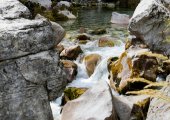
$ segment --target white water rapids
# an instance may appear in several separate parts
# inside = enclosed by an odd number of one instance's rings
[[[118,46],[110,47],[98,47],[97,44],[98,41],[97,40],[95,41],[91,41],[84,45],[80,45],[83,51],[84,55],[88,55],[94,53],[96,53],[102,56],[102,60],[101,61],[97,66],[94,72],[89,79],[86,71],[85,64],[79,60],[80,58],[80,57],[75,61],[74,61],[78,66],[78,73],[76,78],[73,82],[68,85],[68,87],[89,88],[93,86],[96,82],[100,80],[104,80],[108,81],[108,73],[109,75],[107,68],[107,62],[110,57],[120,56],[120,55],[124,50],[124,43],[122,43]],[[60,114],[61,106],[60,108],[61,101],[61,97],[56,100],[57,101],[51,102],[51,106],[54,118],[54,120],[60,120]],[[65,41],[62,43],[66,46],[70,45],[68,44],[70,43]]]

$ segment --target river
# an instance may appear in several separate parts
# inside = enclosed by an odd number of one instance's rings
[[[88,42],[85,44],[80,44],[82,50],[84,55],[88,55],[94,53],[96,53],[102,56],[102,60],[101,61],[96,68],[92,76],[89,78],[86,72],[85,66],[83,62],[80,62],[80,57],[79,57],[74,61],[78,66],[78,73],[76,78],[73,82],[68,85],[68,87],[84,87],[89,88],[93,86],[96,82],[100,80],[104,80],[108,81],[107,60],[111,57],[117,56],[119,57],[124,50],[125,48],[125,41],[128,36],[127,26],[111,24],[110,21],[112,12],[115,11],[121,13],[125,13],[131,15],[132,15],[133,12],[129,10],[115,10],[98,7],[93,7],[95,8],[82,8],[78,10],[77,16],[78,16],[76,20],[73,20],[65,22],[61,22],[59,21],[58,23],[63,26],[66,31],[66,36],[61,43],[62,44],[66,47],[67,47],[78,44],[78,43],[73,40],[75,35],[79,34],[78,31],[80,27],[86,28],[88,31],[93,30],[97,28],[103,28],[107,30],[107,33],[103,35],[91,35],[92,40]],[[61,97],[55,101],[51,102],[51,106],[54,118],[54,120],[60,120],[60,114],[61,106],[60,108],[61,101]],[[103,36],[106,37],[110,37],[114,39],[115,39],[115,43],[116,43],[114,47],[98,47],[98,39]]]

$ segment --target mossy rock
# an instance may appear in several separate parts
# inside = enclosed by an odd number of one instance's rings
[[[107,33],[106,29],[100,28],[98,28],[96,29],[91,32],[91,34],[96,35],[106,34]]]
[[[129,79],[125,80],[124,84],[122,84],[116,89],[120,92],[118,93],[124,94],[129,91],[140,90],[144,89],[144,87],[148,85],[154,83],[150,81],[143,78],[131,78],[133,79]]]
[[[88,88],[79,88],[73,87],[69,87],[64,90],[64,95],[62,101],[62,105],[64,105],[69,101],[73,100],[81,96],[87,89]]]
[[[114,41],[106,37],[102,37],[99,39],[98,46],[101,47],[114,47],[115,45]]]

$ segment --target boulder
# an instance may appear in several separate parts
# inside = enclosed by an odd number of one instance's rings
[[[169,93],[170,89],[170,86],[169,85],[164,87],[158,92],[156,92],[153,94],[151,95],[154,97],[151,101],[149,108],[148,114],[147,115],[147,119],[145,120],[169,120],[170,118],[170,91]],[[170,82],[170,76],[167,77],[167,82]]]
[[[89,78],[94,72],[96,67],[101,60],[101,56],[97,54],[91,54],[89,55],[88,55],[84,57],[84,61],[86,68],[87,74],[88,72]]]
[[[157,79],[158,74],[164,72],[163,68],[162,67],[163,61],[165,61],[168,59],[167,57],[162,55],[163,54],[158,54],[150,52],[149,51],[148,49],[145,49],[137,47],[135,48],[131,47],[123,53],[117,61],[111,62],[109,66],[108,67],[110,70],[110,74],[111,84],[113,88],[124,94],[125,93],[130,90],[136,90],[143,89],[143,87],[147,85],[153,83],[151,82],[156,82],[156,77]]]
[[[81,52],[82,54],[82,50],[80,46],[78,45],[74,46],[72,46],[63,50],[60,54],[60,57],[65,59],[65,58],[70,60],[74,60],[78,58],[76,57],[78,57]]]
[[[129,30],[132,35],[136,36],[136,38],[140,40],[145,42],[146,45],[153,51],[157,52],[162,53],[169,56],[170,55],[170,51],[169,34],[167,34],[167,30],[169,30],[169,27],[168,22],[170,18],[170,9],[168,8],[168,4],[169,4],[167,0],[166,1],[158,0],[142,0],[137,7],[130,21],[129,26]]]
[[[101,47],[114,47],[115,43],[114,45],[114,41],[110,38],[106,37],[102,37],[99,39],[98,46]]]
[[[1,0],[0,5],[0,69],[0,119],[3,120],[53,120],[52,112],[50,106],[50,101],[54,100],[61,95],[67,85],[67,81],[65,73],[62,65],[59,61],[59,57],[58,52],[51,49],[57,44],[61,41],[64,35],[64,29],[60,26],[58,24],[52,23],[43,17],[39,15],[34,19],[29,17],[33,16],[26,7],[17,0]]]
[[[118,12],[112,12],[111,23],[116,24],[128,24],[129,22],[129,15],[117,13]]]
[[[15,119],[22,120],[53,120],[52,114],[49,101],[55,99],[61,95],[64,89],[67,84],[67,80],[66,80],[64,71],[60,68],[62,68],[59,62],[59,57],[56,51],[46,51],[44,52],[43,52],[12,60],[7,60],[0,63],[0,80],[1,78],[0,87],[0,110],[0,119],[3,120],[17,120]]]
[[[75,78],[77,74],[77,68],[78,70],[77,64],[76,64],[73,62],[69,60],[61,60],[62,64],[63,62],[65,72],[66,72],[68,82],[72,82]]]
[[[70,11],[66,10],[61,10],[63,11],[59,11],[58,14],[62,14],[63,15],[69,19],[76,19],[76,16],[71,13]]]
[[[142,120],[146,119],[146,116],[148,111],[150,100],[150,98],[149,97],[145,95],[131,96],[122,96],[124,95],[118,96],[114,96],[113,94],[113,101],[115,108],[115,110],[120,120]]]
[[[67,103],[63,108],[61,119],[62,120],[100,120],[118,120],[114,107],[112,95],[109,85],[104,81],[100,81],[98,84],[88,90],[81,96],[79,98],[72,101],[67,102]]]
[[[46,19],[42,17],[38,16],[37,17],[37,18],[33,20],[22,18],[18,19],[10,20],[4,18],[4,20],[0,20],[0,40],[1,38],[0,45],[1,52],[0,50],[0,61],[8,59],[16,58],[22,56],[39,52],[47,50],[51,48],[60,42],[64,36],[65,33],[63,28],[57,24],[52,23],[52,24]]]

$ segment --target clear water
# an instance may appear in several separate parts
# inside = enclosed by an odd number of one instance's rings
[[[131,16],[133,13],[133,11],[131,10],[119,9],[115,10],[101,7],[94,7],[90,8],[84,7],[86,8],[82,8],[78,10],[77,15],[77,19],[75,20],[70,20],[66,22],[62,22],[58,21],[59,24],[63,26],[66,30],[76,30],[80,28],[81,27],[92,29],[100,27],[100,28],[102,27],[103,28],[107,28],[111,26],[110,19],[111,21],[111,16],[113,11],[115,12],[127,14]]]
[[[85,67],[85,63],[80,61],[80,55],[78,58],[75,62],[77,64],[78,68],[78,72],[77,76],[74,81],[67,86],[68,87],[83,87],[90,88],[100,80],[103,80],[108,81],[108,73],[109,75],[107,68],[107,60],[111,57],[120,56],[121,54],[124,50],[124,42],[127,36],[127,26],[115,25],[110,23],[111,15],[114,10],[99,7],[97,8],[83,8],[78,11],[78,18],[75,20],[64,22],[57,22],[64,27],[67,33],[65,38],[64,39],[61,43],[66,47],[67,47],[78,44],[76,41],[73,41],[74,35],[75,37],[78,33],[78,29],[81,27],[87,28],[88,30],[92,30],[96,28],[107,28],[107,34],[98,36],[91,36],[92,40],[85,44],[79,46],[82,48],[84,56],[85,55],[87,55],[95,53],[101,55],[102,59],[100,63],[99,63],[91,77],[88,77]],[[114,39],[120,43],[113,47],[98,47],[98,40],[101,36],[105,36],[114,38]],[[61,101],[61,97],[55,101],[51,102],[51,106],[54,118],[54,120],[60,120],[61,115],[60,114],[61,106],[60,108]],[[131,15],[132,15],[132,11],[122,10],[118,10],[117,12],[121,13],[125,13]]]

